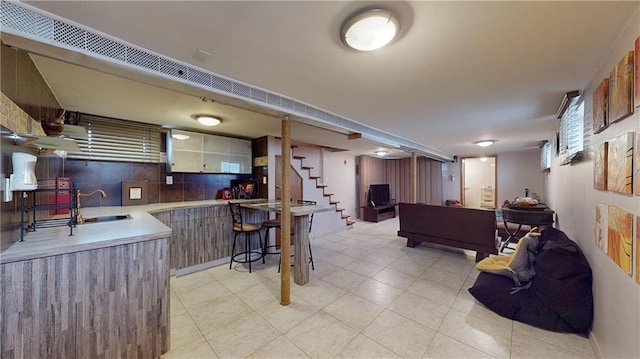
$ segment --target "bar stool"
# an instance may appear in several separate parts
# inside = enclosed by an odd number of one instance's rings
[[[249,263],[249,272],[252,272],[251,263],[262,258],[262,262],[265,263],[263,246],[260,231],[262,227],[260,223],[244,223],[240,206],[236,203],[229,202],[228,201],[233,223],[234,238],[229,269],[232,269],[232,262],[243,263]],[[259,237],[260,250],[257,252],[250,247],[250,234],[257,233]],[[237,238],[239,234],[245,234],[244,247],[244,251],[237,253],[235,251]],[[236,257],[242,256],[243,254],[245,259],[236,259]],[[252,259],[252,254],[258,254],[258,256]]]
[[[264,251],[263,255],[272,254],[281,254],[279,253],[281,252],[277,251],[270,252],[268,248],[278,248],[278,246],[274,244],[275,245],[269,245],[269,233],[272,228],[280,229],[281,227],[281,220],[278,218],[274,219],[270,220],[264,221],[261,223],[262,227],[266,229],[265,240]]]
[[[312,270],[315,270],[312,253],[310,239],[309,242],[309,262],[312,266]],[[314,201],[302,200],[298,200],[298,204],[307,205],[315,205],[318,204]],[[312,212],[309,216],[309,233],[311,233],[312,226],[313,220],[313,214]],[[279,260],[278,273],[280,273],[281,267],[281,256]],[[291,235],[293,236],[294,234],[293,227],[291,230]],[[294,242],[290,244],[294,245]],[[293,257],[293,255],[290,256]]]

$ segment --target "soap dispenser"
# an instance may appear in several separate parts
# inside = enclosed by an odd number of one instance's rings
[[[37,158],[36,156],[26,153],[18,152],[14,152],[12,155],[13,174],[10,175],[11,191],[29,191],[37,189],[37,181],[35,173],[35,169]]]

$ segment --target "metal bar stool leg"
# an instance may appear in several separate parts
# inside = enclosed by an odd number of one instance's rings
[[[230,259],[229,269],[233,268],[232,267],[232,263],[234,262],[235,254],[236,241],[238,233],[235,233],[234,238],[232,249],[231,260]]]
[[[252,266],[251,262],[252,262],[250,257],[251,255],[250,243],[249,238],[249,233],[247,232],[245,232],[245,261],[249,263],[249,273],[253,272],[252,271]]]

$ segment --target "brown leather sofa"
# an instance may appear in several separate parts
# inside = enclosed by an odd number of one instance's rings
[[[496,218],[494,210],[475,209],[460,207],[452,207],[422,204],[399,203],[399,215],[400,229],[397,235],[407,238],[407,247],[414,247],[422,242],[427,242],[476,251],[476,262],[492,254],[498,254],[498,244],[496,240]]]

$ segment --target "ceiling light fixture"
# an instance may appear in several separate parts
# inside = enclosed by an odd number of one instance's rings
[[[379,150],[374,152],[377,156],[385,156],[388,152],[383,150]]]
[[[478,141],[473,143],[477,145],[478,146],[482,147],[486,147],[490,146],[496,142],[495,140],[481,140],[483,141]]]
[[[207,115],[196,115],[195,118],[200,124],[207,126],[215,126],[219,125],[222,121],[221,119],[213,116]]]
[[[395,39],[400,29],[400,24],[398,19],[389,11],[378,9],[373,9],[356,14],[345,21],[341,29],[341,39],[345,45],[354,49],[362,51],[371,51],[381,48],[385,46]]]
[[[172,133],[171,137],[178,140],[185,140],[190,138],[191,137],[185,134]]]

